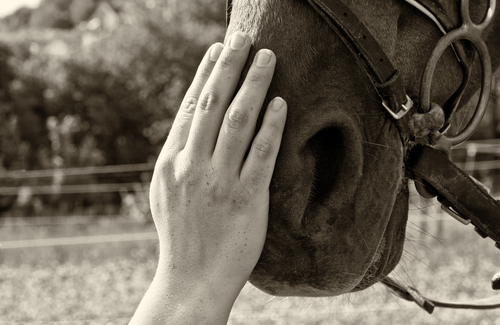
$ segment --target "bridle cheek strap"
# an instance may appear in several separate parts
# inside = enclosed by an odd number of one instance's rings
[[[377,41],[366,27],[352,11],[340,0],[307,0],[310,4],[326,22],[338,35],[357,60],[355,62],[360,62],[363,68],[369,77],[385,109],[396,119],[402,118],[413,106],[413,102],[406,93],[401,73],[395,68],[386,54]],[[229,25],[232,8],[232,0],[227,0],[226,5],[226,24]]]
[[[380,45],[360,19],[340,0],[307,0],[310,4],[337,34],[352,53],[357,62],[361,63],[363,68],[370,78],[381,100],[384,107],[395,119],[399,119],[407,113],[413,105],[412,100],[407,96],[401,74],[394,66]]]

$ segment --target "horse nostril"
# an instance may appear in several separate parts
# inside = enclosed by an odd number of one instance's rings
[[[314,179],[311,191],[311,198],[321,201],[326,199],[331,191],[336,185],[341,176],[342,170],[347,162],[348,156],[345,138],[341,129],[333,127],[329,127],[321,130],[312,137],[308,142],[308,146],[311,150],[315,160]]]
[[[352,208],[352,204],[355,199],[357,188],[363,172],[363,151],[362,138],[358,128],[349,118],[344,118],[339,115],[334,124],[322,129],[308,140],[306,146],[314,160],[314,173],[309,193],[307,210],[310,216],[326,209],[329,213],[328,220],[323,220],[328,223],[333,223],[341,212]]]

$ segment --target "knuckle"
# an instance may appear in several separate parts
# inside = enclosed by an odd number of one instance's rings
[[[173,186],[174,184],[189,183],[195,173],[196,166],[193,159],[190,159],[181,153],[176,154],[167,154],[162,157],[158,159],[155,165],[154,172],[158,176],[167,181]]]
[[[218,93],[214,90],[210,90],[205,92],[201,95],[200,101],[199,99],[198,104],[198,106],[201,111],[211,111],[216,110],[220,101],[220,97]]]
[[[181,111],[190,114],[192,114],[195,110],[197,103],[197,99],[194,97],[187,97],[189,98],[185,98],[181,104],[181,108],[180,106]]]
[[[183,183],[191,183],[193,177],[197,174],[196,165],[193,158],[186,154],[181,153],[174,165],[174,169],[172,172],[175,177],[176,181]]]
[[[269,135],[269,136],[274,138],[280,134],[281,133],[282,133],[283,128],[283,124],[281,121],[274,119],[269,120],[271,121],[265,121],[265,125],[263,127]]]
[[[205,191],[209,197],[210,197],[212,202],[215,202],[224,200],[227,196],[224,186],[223,186],[218,182],[207,182]]]
[[[254,143],[255,152],[258,159],[265,160],[270,156],[273,151],[273,147],[272,143],[265,139],[261,138],[255,138]]]
[[[157,161],[155,165],[154,170],[155,174],[159,174],[163,177],[167,175],[171,175],[174,170],[174,158],[167,154],[159,159]]]
[[[201,67],[200,68],[199,73],[201,78],[205,80],[209,78],[211,76],[213,68],[214,67],[209,64],[205,64]]]
[[[234,108],[236,109],[232,109],[228,112],[227,123],[228,127],[232,129],[240,129],[244,127],[247,123],[249,119],[248,111],[247,113],[246,110],[239,108]]]
[[[194,173],[193,172],[191,168],[190,169],[188,165],[179,165],[175,170],[173,174],[175,178],[175,181],[182,184],[190,184]]]
[[[245,80],[246,83],[251,86],[256,87],[254,86],[259,86],[265,83],[267,76],[263,71],[257,70],[250,70]]]
[[[228,70],[232,69],[235,62],[235,57],[232,52],[233,51],[223,51],[223,54],[222,52],[218,61],[219,68],[223,69],[224,70]]]

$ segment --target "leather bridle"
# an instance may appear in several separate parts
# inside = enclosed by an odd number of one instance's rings
[[[410,149],[405,165],[409,176],[414,179],[419,192],[427,197],[437,196],[445,211],[463,224],[473,224],[477,233],[484,238],[489,237],[495,241],[495,245],[500,249],[500,203],[491,197],[484,187],[468,175],[449,160],[449,150],[468,139],[476,129],[485,112],[491,88],[492,74],[490,57],[482,35],[493,19],[497,0],[488,0],[488,8],[482,21],[478,24],[473,23],[469,14],[469,0],[462,0],[460,11],[461,26],[452,22],[440,6],[431,0],[404,0],[409,4],[416,8],[430,18],[438,27],[444,35],[437,43],[427,63],[421,81],[417,108],[413,110],[413,100],[406,94],[401,73],[392,63],[382,48],[365,25],[341,0],[306,0],[342,40],[359,62],[370,79],[381,101],[382,105],[393,118],[399,120],[412,110],[414,116],[431,112],[431,88],[434,71],[441,56],[448,47],[452,47],[463,71],[463,79],[459,88],[447,101],[442,109],[444,113],[444,122],[435,133],[438,140],[433,146],[416,144]],[[447,136],[450,120],[458,105],[470,77],[473,58],[475,54],[470,55],[461,40],[467,40],[473,44],[480,57],[482,73],[480,98],[475,111],[467,126],[453,136]],[[476,301],[463,303],[443,302],[426,298],[415,289],[386,276],[381,282],[403,298],[416,303],[430,313],[437,307],[475,309],[500,308],[500,295]],[[229,24],[232,7],[232,0],[227,0],[226,23]],[[493,289],[500,289],[500,272],[492,280]]]

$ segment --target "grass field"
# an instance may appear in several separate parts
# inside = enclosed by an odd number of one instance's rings
[[[156,240],[142,241],[10,249],[0,249],[0,324],[127,324],[153,276],[156,266]],[[472,226],[464,227],[451,219],[439,214],[432,208],[428,215],[423,215],[420,209],[413,210],[408,227],[408,238],[403,259],[394,275],[419,289],[425,295],[433,298],[450,300],[482,298],[493,295],[489,282],[494,273],[500,270],[500,253],[491,240],[483,240],[472,231]],[[360,293],[331,298],[286,298],[269,296],[248,284],[236,301],[229,324],[500,324],[500,311],[474,311],[436,310],[433,315],[429,315],[414,304],[402,300],[392,295],[382,286],[376,285]],[[0,242],[25,239],[120,234],[154,231],[154,226],[106,218],[91,220],[81,217],[65,219],[40,220],[19,225],[3,222],[0,227]],[[443,229],[439,230],[439,218],[447,218],[442,223]]]

